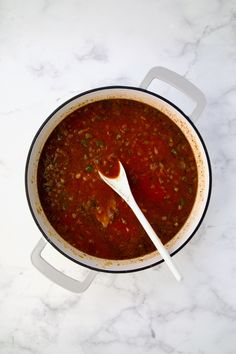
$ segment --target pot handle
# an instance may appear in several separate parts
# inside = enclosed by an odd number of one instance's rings
[[[45,260],[42,256],[42,252],[47,244],[43,238],[41,238],[33,250],[31,254],[31,261],[35,268],[37,269],[44,275],[52,281],[67,290],[77,293],[81,293],[85,291],[89,287],[96,275],[96,271],[89,271],[86,277],[83,281],[79,281],[68,276],[64,274],[55,268]]]
[[[206,105],[206,99],[203,93],[192,83],[182,76],[166,68],[162,67],[152,67],[146,76],[141,83],[140,87],[146,90],[154,79],[159,79],[169,84],[182,92],[196,102],[196,105],[193,111],[190,115],[191,121],[196,122],[199,117],[204,109]]]

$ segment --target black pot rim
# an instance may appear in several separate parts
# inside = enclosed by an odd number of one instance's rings
[[[206,146],[202,137],[198,130],[189,117],[178,107],[172,102],[162,96],[155,93],[139,87],[130,86],[114,85],[109,86],[100,87],[85,91],[72,97],[64,102],[52,112],[42,124],[36,133],[34,137],[30,146],[26,161],[25,170],[25,188],[26,196],[29,208],[32,216],[35,222],[45,239],[58,251],[64,256],[74,262],[82,266],[95,271],[109,273],[129,273],[141,271],[156,266],[160,264],[165,261],[163,259],[153,263],[136,269],[124,270],[113,270],[102,268],[97,268],[83,263],[66,254],[58,247],[54,243],[41,227],[34,213],[33,209],[31,205],[28,187],[27,178],[28,174],[29,162],[33,147],[38,136],[44,127],[47,123],[59,110],[72,101],[87,94],[103,90],[123,89],[139,91],[149,94],[162,100],[170,105],[178,111],[190,124],[195,131],[202,145],[206,158],[208,167],[209,175],[209,187],[208,194],[204,210],[200,219],[193,232],[189,236],[186,241],[173,252],[172,251],[171,256],[173,256],[179,252],[192,238],[196,233],[202,223],[207,211],[209,204],[211,195],[212,187],[212,172],[210,160],[208,152]]]

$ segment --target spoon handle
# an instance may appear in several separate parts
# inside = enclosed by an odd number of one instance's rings
[[[177,281],[181,281],[182,277],[178,271],[171,258],[171,257],[159,238],[146,218],[136,202],[133,196],[134,195],[130,195],[128,199],[129,200],[126,200],[127,203],[133,211],[141,224],[149,236],[151,240],[165,261],[171,271],[175,277]]]
[[[171,257],[167,251],[159,238],[146,218],[136,202],[133,195],[129,185],[125,170],[121,162],[119,160],[119,166],[120,168],[118,176],[114,178],[110,178],[105,176],[99,170],[98,172],[102,180],[106,183],[117,193],[123,198],[133,211],[139,221],[147,233],[153,243],[165,261],[172,273],[179,282],[182,278],[180,274],[173,263]]]

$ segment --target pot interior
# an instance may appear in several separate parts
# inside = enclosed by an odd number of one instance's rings
[[[56,126],[69,114],[80,107],[99,100],[118,98],[135,100],[149,105],[157,109],[167,115],[182,131],[191,145],[196,161],[198,172],[198,185],[196,198],[191,212],[187,221],[171,241],[166,246],[171,254],[173,254],[183,247],[196,231],[201,223],[207,207],[210,193],[210,168],[209,161],[205,147],[197,130],[179,109],[161,97],[157,95],[141,89],[128,87],[107,87],[89,91],[75,97],[66,102],[51,114],[43,124],[34,138],[28,157],[26,169],[26,189],[29,205],[33,216],[39,228],[47,240],[59,251],[72,260],[90,268],[103,271],[116,272],[126,272],[140,270],[162,262],[162,259],[157,251],[151,253],[142,257],[128,260],[109,260],[93,257],[74,248],[61,237],[49,223],[40,203],[37,187],[37,171],[39,158],[44,145],[47,139]]]

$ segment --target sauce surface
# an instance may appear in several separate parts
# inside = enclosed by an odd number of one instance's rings
[[[195,199],[197,187],[197,168],[194,156],[189,143],[177,125],[161,112],[145,104],[133,100],[121,99],[110,99],[91,103],[78,109],[66,117],[53,131],[46,142],[42,151],[38,167],[38,192],[43,209],[49,221],[56,231],[69,243],[76,248],[90,255],[107,259],[129,259],[145,255],[155,250],[154,246],[131,210],[121,198],[108,186],[101,180],[98,174],[98,169],[110,177],[116,173],[118,159],[124,165],[134,197],[154,229],[164,244],[174,237],[183,225],[191,211]]]

